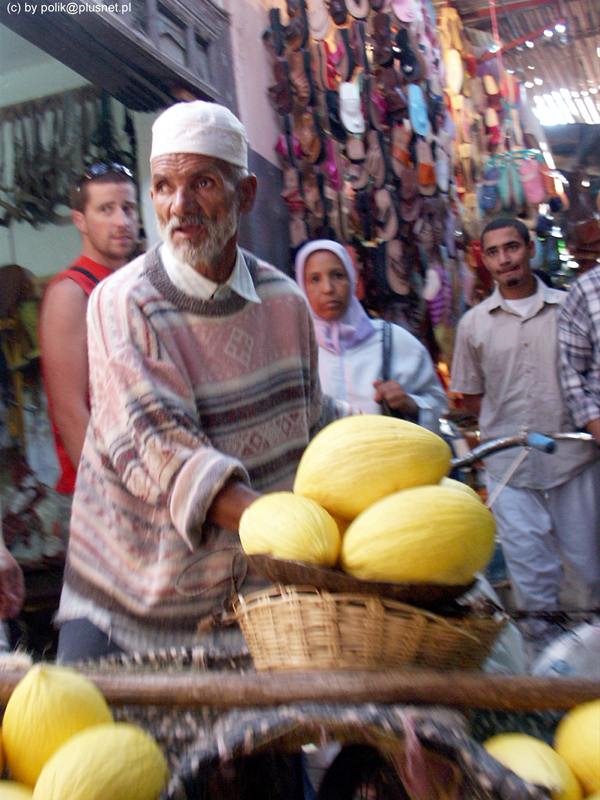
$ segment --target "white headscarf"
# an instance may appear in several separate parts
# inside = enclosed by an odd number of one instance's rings
[[[321,318],[311,309],[314,322],[317,339],[320,346],[339,355],[369,337],[374,332],[374,327],[355,294],[357,281],[354,267],[348,251],[340,244],[332,240],[321,239],[309,242],[299,249],[295,261],[295,273],[298,284],[305,293],[304,274],[306,261],[311,254],[320,251],[328,251],[337,256],[347,272],[350,283],[350,300],[344,313],[336,321],[328,321]]]

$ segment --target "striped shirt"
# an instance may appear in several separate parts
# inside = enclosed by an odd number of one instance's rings
[[[261,303],[252,303],[234,292],[224,299],[206,301],[182,292],[168,278],[156,248],[105,280],[92,295],[87,311],[92,416],[78,470],[63,591],[57,621],[86,617],[127,650],[176,645],[193,646],[205,638],[197,627],[221,609],[231,591],[234,555],[240,543],[237,534],[206,522],[206,515],[217,493],[233,477],[263,492],[291,488],[298,460],[310,438],[325,424],[348,410],[322,395],[317,368],[317,347],[309,308],[296,282],[246,253],[244,258]],[[243,591],[265,585],[260,576],[248,574]]]

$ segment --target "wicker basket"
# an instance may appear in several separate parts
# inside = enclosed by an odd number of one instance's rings
[[[447,618],[392,600],[373,596],[352,594],[334,594],[306,587],[276,585],[260,592],[238,597],[234,604],[235,615],[244,634],[257,670],[299,670],[370,669],[414,667],[444,670],[473,670],[478,668],[489,653],[506,620],[502,614],[479,615],[472,612],[461,618]]]

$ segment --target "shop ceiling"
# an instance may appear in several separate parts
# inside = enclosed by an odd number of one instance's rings
[[[514,71],[515,76],[526,88],[531,107],[536,111],[560,166],[568,169],[578,164],[588,167],[592,173],[598,174],[600,165],[600,0],[451,0],[477,53],[484,53],[489,44],[499,41],[501,59],[505,69]],[[448,3],[444,0],[433,0],[437,8]]]

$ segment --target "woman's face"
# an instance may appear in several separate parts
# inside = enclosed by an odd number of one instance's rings
[[[346,311],[350,298],[350,280],[345,268],[340,259],[332,252],[324,250],[312,253],[305,262],[304,275],[305,292],[313,312],[322,319],[329,321],[335,321]]]

